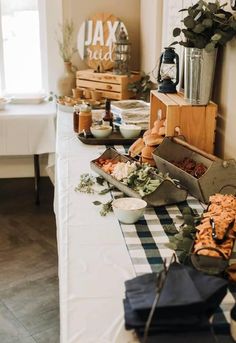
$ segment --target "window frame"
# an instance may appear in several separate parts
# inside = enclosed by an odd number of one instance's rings
[[[41,73],[41,87],[40,94],[48,92],[48,66],[47,43],[47,29],[46,6],[46,0],[37,0],[39,19],[39,25],[40,47]],[[12,96],[16,95],[12,93],[9,93],[6,89],[5,76],[3,46],[2,22],[1,5],[0,8],[0,95],[2,94],[5,96]],[[27,94],[24,92],[18,94],[17,92],[17,97],[23,97]],[[28,93],[30,93],[30,88]]]

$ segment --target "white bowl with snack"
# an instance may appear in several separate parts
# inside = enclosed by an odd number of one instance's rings
[[[125,138],[128,139],[130,139],[135,138],[139,136],[141,132],[141,126],[139,126],[132,124],[123,124],[119,127],[121,135]]]
[[[96,126],[92,126],[91,125],[90,130],[92,134],[95,138],[105,138],[109,136],[112,132],[112,128],[111,126],[99,125],[94,125]]]
[[[142,199],[129,197],[130,198],[120,198],[113,200],[112,204],[113,212],[120,222],[127,224],[132,224],[138,221],[143,215],[145,211],[146,205],[147,207],[147,202],[143,200]]]

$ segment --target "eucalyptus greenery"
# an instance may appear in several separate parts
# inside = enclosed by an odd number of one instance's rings
[[[183,209],[183,214],[179,217],[185,221],[180,227],[178,233],[173,225],[164,226],[164,230],[169,236],[169,241],[171,242],[164,244],[169,248],[176,251],[180,262],[183,263],[187,262],[188,257],[195,238],[196,230],[196,226],[200,220],[200,216],[194,213],[193,210],[188,207]]]
[[[140,99],[145,101],[149,101],[150,99],[150,90],[155,89],[156,87],[156,86],[150,79],[150,75],[146,74],[147,73],[142,73],[141,78],[138,80],[132,83],[129,83],[128,86],[128,90],[132,91],[137,99]]]
[[[178,12],[186,12],[186,15],[182,21],[185,27],[183,28],[176,27],[173,31],[173,36],[176,37],[180,36],[180,41],[175,41],[170,45],[179,44],[188,47],[193,47],[201,49],[205,48],[206,51],[210,52],[219,46],[224,45],[236,35],[236,15],[224,10],[227,3],[221,5],[219,0],[212,2],[208,2],[200,0],[193,5],[187,8],[182,9]]]
[[[59,24],[60,34],[60,36],[57,32],[57,39],[59,50],[60,55],[62,58],[64,62],[71,62],[71,59],[73,55],[77,50],[74,46],[73,35],[74,37],[74,25],[72,21],[66,20],[63,24]]]

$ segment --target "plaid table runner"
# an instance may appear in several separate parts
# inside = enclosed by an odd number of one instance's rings
[[[158,272],[163,268],[163,259],[170,261],[174,251],[166,247],[166,245],[169,241],[169,235],[165,233],[164,229],[165,225],[172,225],[178,230],[181,224],[183,224],[183,220],[179,219],[185,207],[190,207],[194,213],[201,215],[204,209],[201,203],[195,198],[191,196],[188,196],[187,201],[177,204],[152,208],[154,207],[148,207],[145,212],[144,217],[136,223],[132,225],[128,225],[120,223],[120,225],[125,241],[130,257],[137,275],[153,272]],[[220,333],[229,333],[230,311],[235,302],[236,289],[228,292],[216,314],[214,315],[213,322],[215,332]],[[114,146],[120,153],[124,153],[127,150],[122,146]],[[112,194],[113,197],[119,194],[119,191],[113,191]],[[101,152],[105,151],[99,147]]]

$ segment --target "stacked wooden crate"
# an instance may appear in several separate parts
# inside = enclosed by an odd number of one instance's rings
[[[76,76],[76,84],[77,88],[84,89],[96,90],[100,92],[103,98],[107,98],[117,100],[121,100],[128,99],[134,96],[133,92],[128,90],[128,84],[136,81],[140,79],[140,73],[132,73],[129,75],[116,75],[111,72],[107,72],[101,73],[96,72],[92,69],[87,70],[77,71]]]
[[[159,119],[165,119],[165,135],[170,136],[183,135],[188,143],[199,148],[200,149],[209,153],[213,153],[214,151],[215,131],[216,127],[217,105],[211,102],[205,106],[193,106],[185,101],[182,93],[174,94],[168,94],[160,93],[155,90],[151,92],[151,103],[150,126],[152,128],[155,121],[159,116]]]

